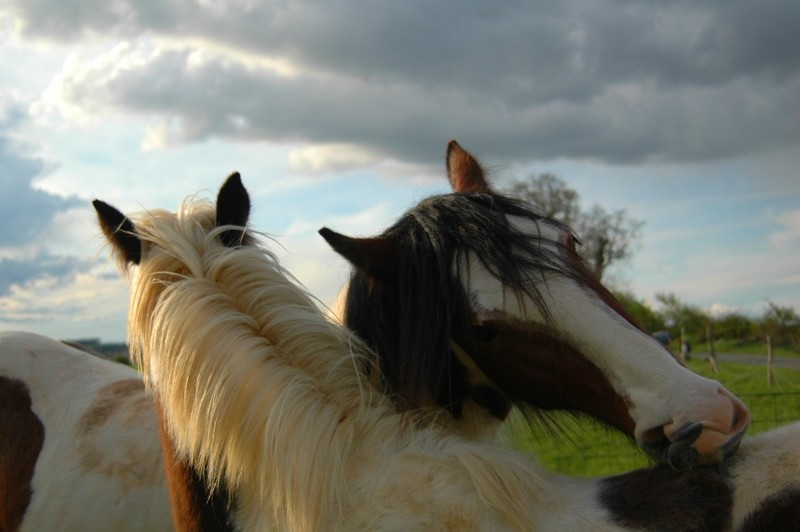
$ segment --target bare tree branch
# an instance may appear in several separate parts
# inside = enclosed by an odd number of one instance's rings
[[[629,218],[625,209],[610,212],[595,203],[587,212],[580,208],[579,194],[556,175],[549,173],[543,173],[512,185],[511,189],[512,193],[531,202],[538,207],[541,214],[561,221],[572,228],[581,244],[578,251],[595,274],[600,280],[610,265],[629,259],[635,245],[641,237],[641,230],[645,222]]]

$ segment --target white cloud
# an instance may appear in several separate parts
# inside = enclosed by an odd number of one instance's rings
[[[696,253],[684,258],[685,267],[679,269],[671,268],[656,278],[636,278],[632,284],[636,293],[651,295],[660,292],[674,292],[681,299],[691,304],[711,309],[737,308],[752,314],[766,298],[800,308],[800,255],[791,249],[762,251],[749,253],[744,248],[724,253],[717,250]],[[708,301],[717,302],[709,307]]]
[[[366,167],[375,163],[380,158],[372,151],[358,146],[343,144],[325,144],[304,147],[292,151],[289,156],[289,166],[292,171],[305,174],[318,174],[332,172],[346,172]]]
[[[719,303],[713,303],[708,309],[709,314],[714,318],[718,318],[739,311],[739,308],[735,306],[731,306]]]
[[[107,341],[117,341],[124,337],[128,302],[128,288],[119,275],[111,271],[111,263],[104,263],[89,271],[60,278],[45,275],[19,285],[12,286],[8,294],[0,296],[0,330],[25,329],[60,338],[101,337]]]
[[[320,224],[301,220],[292,224],[285,233],[278,237],[276,242],[268,242],[267,245],[278,254],[284,266],[326,306],[331,306],[338,295],[341,288],[349,277],[350,267],[349,263],[334,252],[318,233]],[[387,226],[392,220],[391,210],[387,204],[382,203],[359,212],[344,216],[331,217],[324,224],[338,232],[354,236],[368,236],[379,232],[381,228]]]
[[[796,246],[800,245],[800,209],[796,209],[777,216],[776,221],[784,226],[782,229],[770,235],[770,241],[772,245],[778,248]]]

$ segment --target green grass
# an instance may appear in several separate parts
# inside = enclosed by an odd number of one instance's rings
[[[592,420],[560,415],[555,423],[536,423],[532,431],[522,419],[514,419],[509,426],[509,436],[518,449],[536,454],[539,460],[552,469],[568,474],[588,476],[615,474],[651,464],[650,459],[626,437],[601,426]],[[800,371],[789,369],[777,368],[773,370],[773,386],[767,387],[766,368],[761,366],[720,362],[720,375],[714,375],[707,361],[692,359],[688,365],[695,372],[720,381],[747,404],[752,414],[751,426],[748,432],[752,434],[800,419]]]
[[[720,381],[726,388],[736,394],[767,393],[776,393],[785,392],[789,393],[800,392],[800,371],[786,368],[773,368],[773,382],[772,387],[768,387],[766,366],[760,366],[748,364],[740,364],[718,361],[720,373],[714,374],[708,361],[694,358],[686,364],[693,371],[704,376]]]
[[[767,353],[767,344],[763,341],[741,340],[736,339],[732,340],[719,339],[715,341],[714,348],[717,353],[732,353],[758,355],[766,357]],[[773,356],[778,357],[783,357],[800,358],[800,351],[783,345],[773,345]],[[704,353],[709,350],[707,342],[703,341],[701,342],[692,342],[692,354],[699,353]],[[680,341],[674,338],[669,347],[676,354],[680,352]]]
[[[767,352],[767,347],[765,342],[758,342],[738,340],[719,340],[715,342],[715,350],[720,353],[740,353],[766,356]],[[800,351],[782,346],[773,346],[773,356],[780,357],[787,357],[800,358]],[[707,343],[697,345],[696,349],[699,351],[708,351]]]

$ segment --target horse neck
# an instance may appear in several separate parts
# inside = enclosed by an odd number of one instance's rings
[[[179,456],[175,445],[166,426],[163,409],[160,400],[156,397],[156,403],[167,484],[174,527],[177,532],[217,532],[234,531],[230,509],[231,497],[226,489],[212,489],[206,478],[185,459]]]
[[[448,431],[457,434],[470,440],[489,442],[494,441],[503,423],[485,408],[479,405],[472,398],[465,398],[459,417],[453,416],[452,413],[431,401],[422,406],[420,413],[425,420],[436,424]],[[348,300],[352,283],[348,281],[342,288],[333,304],[326,311],[328,317],[337,323],[350,327],[354,322],[346,320],[349,315],[352,321],[353,314],[348,314]],[[355,321],[368,320],[375,320],[373,309],[365,302],[360,311],[360,317]],[[368,375],[374,386],[381,386],[380,379],[377,371],[367,371]],[[380,349],[375,338],[360,338],[374,349]],[[415,353],[408,352],[400,355],[407,360],[414,360]],[[380,330],[377,325],[369,327],[373,336],[378,336]],[[472,363],[473,368],[467,367],[468,378],[477,367]],[[376,359],[380,359],[385,353],[375,352]],[[448,352],[439,356],[451,356]],[[400,392],[400,400],[405,399]]]
[[[408,529],[452,521],[454,509],[467,526],[490,528],[524,527],[545,520],[553,508],[567,508],[586,522],[596,522],[594,513],[560,499],[566,495],[560,484],[522,457],[498,448],[462,439],[435,426],[420,428],[407,423],[385,396],[369,385],[358,370],[366,351],[344,330],[325,320],[308,296],[289,281],[274,259],[257,250],[240,249],[204,258],[202,271],[174,274],[154,256],[142,263],[134,285],[129,329],[132,350],[150,371],[175,451],[195,470],[204,472],[203,482],[208,494],[227,486],[237,503],[236,529],[281,528],[291,530],[398,527]],[[173,267],[176,253],[165,254]]]
[[[348,345],[358,346],[358,342],[323,318],[310,299],[286,278],[287,274],[258,249],[223,253],[206,263],[201,276],[175,277],[156,257],[141,265],[133,288],[130,327],[131,350],[142,361],[161,400],[165,418],[177,451],[197,470],[206,472],[209,489],[227,485],[238,499],[241,493],[256,493],[264,506],[271,507],[279,523],[297,519],[295,529],[314,529],[341,487],[344,477],[342,469],[357,433],[373,431],[372,424],[393,423],[388,401],[372,391],[353,369],[361,350],[350,351]],[[174,255],[163,254],[172,262]]]

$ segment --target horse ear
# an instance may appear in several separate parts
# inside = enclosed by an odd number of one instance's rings
[[[101,229],[113,247],[123,258],[127,263],[139,264],[141,260],[141,242],[135,233],[135,227],[131,220],[125,216],[118,210],[112,206],[96,198],[92,203],[96,211]]]
[[[485,178],[484,171],[479,162],[470,154],[462,148],[455,140],[451,140],[448,145],[446,160],[447,170],[449,179],[454,192],[479,192],[486,193],[491,191],[488,183]]]
[[[232,225],[244,228],[247,224],[250,210],[250,200],[249,195],[242,183],[239,172],[233,172],[226,180],[219,191],[217,199],[216,226]],[[224,245],[228,247],[235,247],[242,244],[244,237],[244,230],[230,229],[221,233],[220,238]]]
[[[360,271],[379,281],[388,279],[397,253],[395,240],[380,237],[372,238],[353,238],[338,233],[323,226],[319,233],[335,251],[341,255]]]

